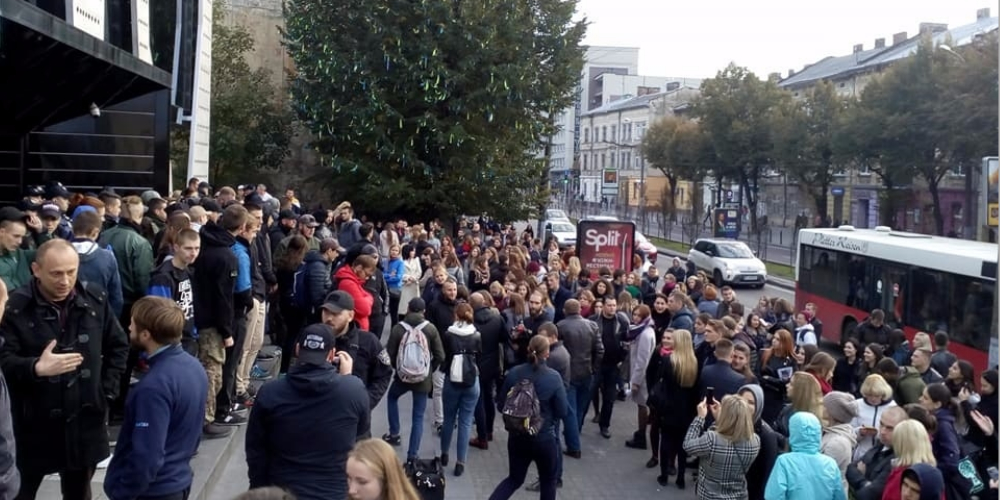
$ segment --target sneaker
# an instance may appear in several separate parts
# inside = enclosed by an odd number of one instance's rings
[[[254,403],[254,397],[253,397],[246,393],[237,396],[237,405],[241,405],[246,408],[252,407]]]
[[[203,427],[203,439],[215,439],[227,437],[233,433],[233,429],[230,427],[221,426],[216,423],[211,423]]]
[[[540,491],[540,478],[525,487],[526,491],[532,492],[536,492]],[[558,479],[556,484],[557,488],[563,488],[563,483],[562,479]]]
[[[243,402],[239,400],[233,404],[230,410],[231,413],[244,412],[248,411],[249,408],[250,407]]]
[[[216,419],[215,423],[219,425],[228,426],[235,426],[242,425],[247,423],[247,418],[243,416],[234,413],[230,413],[222,417]]]
[[[397,435],[394,436],[388,433],[387,433],[382,436],[382,438],[385,442],[393,446],[401,446],[401,436]]]
[[[435,431],[437,435],[440,435],[442,431],[443,423],[438,423],[437,421],[434,425]]]
[[[260,366],[255,364],[251,370],[250,375],[251,379],[256,380],[266,380],[270,378],[270,374],[265,370],[260,367]]]

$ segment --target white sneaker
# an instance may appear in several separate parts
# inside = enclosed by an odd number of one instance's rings
[[[112,459],[113,455],[113,454],[109,456],[109,457],[102,461],[97,464],[97,469],[107,469]]]

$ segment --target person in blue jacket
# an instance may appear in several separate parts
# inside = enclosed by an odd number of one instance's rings
[[[557,479],[556,474],[561,445],[555,430],[555,422],[560,421],[568,415],[568,402],[562,377],[559,373],[545,365],[550,348],[548,339],[543,335],[535,335],[528,344],[528,362],[517,365],[508,372],[501,392],[498,396],[498,407],[503,408],[507,396],[515,385],[525,379],[532,381],[540,407],[543,424],[535,435],[511,433],[508,440],[509,475],[496,488],[488,500],[508,500],[524,483],[531,462],[535,462],[539,471],[540,499],[556,499]]]
[[[797,412],[790,417],[789,424],[790,435],[789,439],[791,451],[778,456],[766,485],[764,495],[766,500],[846,500],[847,496],[841,481],[840,469],[834,459],[820,453],[822,434],[821,424],[814,414],[807,412]]]
[[[150,371],[130,390],[125,406],[125,416],[104,483],[104,490],[110,500],[130,500],[140,498],[154,498],[166,500],[182,500],[188,497],[193,478],[190,462],[199,445],[208,389],[207,375],[198,360],[182,349],[181,342],[185,320],[183,311],[170,299],[148,296],[140,299],[133,305],[129,337],[132,345],[147,355]]]

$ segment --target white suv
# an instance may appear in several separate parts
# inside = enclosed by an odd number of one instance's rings
[[[726,240],[699,239],[689,252],[688,259],[699,269],[708,272],[718,286],[726,284],[748,284],[759,288],[763,287],[767,280],[767,270],[765,264],[759,259],[754,254],[746,244],[740,241]]]

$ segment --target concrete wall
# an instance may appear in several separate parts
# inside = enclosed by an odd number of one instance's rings
[[[276,87],[281,90],[278,95],[283,98],[287,95],[284,91],[286,84],[285,68],[291,64],[281,43],[281,35],[278,28],[283,25],[282,0],[227,0],[227,13],[224,19],[227,24],[245,26],[254,38],[254,51],[247,56],[251,68],[266,68],[271,72],[272,80]]]

